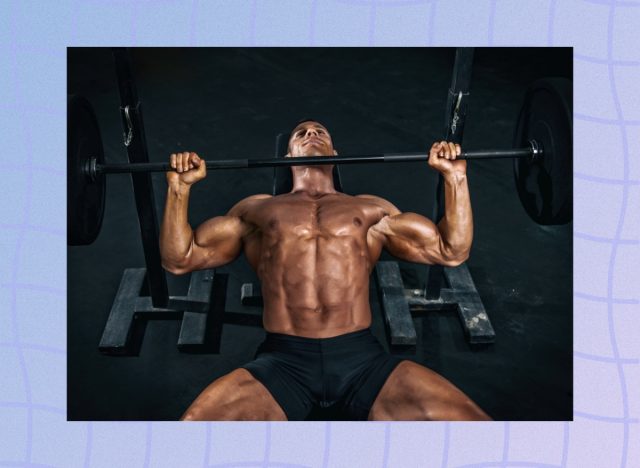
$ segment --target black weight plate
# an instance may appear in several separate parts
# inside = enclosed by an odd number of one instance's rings
[[[522,204],[529,216],[538,224],[547,225],[565,224],[571,221],[573,203],[572,198],[573,156],[572,133],[572,90],[571,81],[563,78],[547,78],[536,81],[529,89],[519,117],[514,140],[514,147],[526,147],[530,140],[535,140],[542,146],[544,153],[542,159],[518,158],[514,159],[514,174],[518,193]]]
[[[104,155],[101,137],[96,117],[88,100],[78,95],[72,95],[68,97],[67,120],[67,243],[72,246],[85,245],[91,244],[96,238],[100,230],[104,214],[106,183],[104,175],[96,175],[94,181],[85,175],[83,168],[91,157],[96,157],[99,164],[104,164]]]

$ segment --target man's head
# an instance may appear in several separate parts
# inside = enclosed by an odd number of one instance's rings
[[[309,156],[338,155],[334,149],[331,137],[327,129],[321,124],[314,120],[307,119],[299,122],[293,130],[290,136],[288,147],[288,153],[285,157],[300,157]]]

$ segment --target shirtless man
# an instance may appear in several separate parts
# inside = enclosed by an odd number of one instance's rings
[[[168,191],[160,238],[160,246],[164,269],[176,274],[218,267],[233,261],[242,251],[261,280],[264,305],[263,324],[268,336],[259,348],[255,360],[210,383],[187,409],[182,420],[304,420],[313,405],[337,408],[352,420],[486,420],[490,418],[463,393],[443,377],[413,361],[402,360],[385,352],[370,330],[369,277],[384,247],[399,259],[426,264],[458,265],[467,259],[471,247],[473,227],[465,161],[456,159],[461,147],[445,141],[434,143],[429,152],[429,165],[443,174],[445,185],[445,217],[437,224],[418,214],[402,213],[387,200],[371,195],[351,196],[335,191],[331,166],[292,166],[293,191],[279,196],[253,195],[239,202],[226,215],[212,218],[193,231],[187,221],[190,186],[206,176],[206,164],[193,152],[171,154],[172,171],[167,173]],[[287,157],[336,155],[330,134],[319,122],[303,121],[291,132]]]

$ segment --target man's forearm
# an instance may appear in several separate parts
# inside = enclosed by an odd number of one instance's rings
[[[470,250],[473,237],[473,220],[467,178],[465,174],[445,175],[444,177],[445,213],[443,218],[438,224],[438,228],[442,237],[445,251],[444,253],[454,259],[460,259],[465,260],[468,256]]]
[[[160,238],[160,250],[163,266],[167,268],[179,266],[187,257],[191,248],[193,239],[193,231],[188,222],[188,203],[190,190],[190,186],[183,184],[178,183],[174,184],[169,184],[164,214],[161,227]]]

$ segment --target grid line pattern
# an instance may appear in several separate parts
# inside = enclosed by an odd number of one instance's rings
[[[183,466],[223,467],[432,466],[453,467],[537,467],[640,466],[638,418],[640,370],[638,340],[633,335],[640,310],[636,276],[622,266],[626,258],[638,258],[638,226],[629,226],[629,211],[638,209],[637,191],[640,184],[638,114],[632,105],[639,100],[640,62],[636,36],[626,30],[626,23],[640,20],[640,0],[559,0],[518,2],[517,9],[508,1],[367,0],[206,2],[201,0],[148,2],[78,0],[62,2],[6,1],[0,5],[0,50],[4,72],[0,75],[1,111],[5,140],[20,142],[19,155],[4,164],[7,197],[0,198],[3,265],[0,290],[9,299],[0,305],[0,323],[10,325],[0,344],[0,419],[12,424],[0,424],[0,466],[116,466],[109,451],[126,452],[132,466],[161,466],[162,455],[193,437],[177,424],[170,444],[159,434],[167,423],[67,423],[65,413],[66,375],[49,375],[37,362],[65,363],[66,336],[23,339],[19,323],[29,311],[17,299],[26,294],[46,300],[67,294],[63,279],[53,283],[35,266],[34,255],[60,278],[66,278],[64,219],[52,225],[40,221],[37,199],[54,198],[64,205],[65,193],[34,183],[38,174],[64,179],[64,140],[56,136],[64,132],[65,87],[64,72],[45,79],[34,76],[43,70],[65,71],[66,45],[193,46],[336,45],[379,46],[403,44],[413,46],[444,45],[573,45],[576,87],[574,122],[617,131],[616,143],[621,145],[621,173],[611,176],[593,171],[600,155],[594,150],[575,155],[576,206],[590,204],[591,190],[597,186],[616,196],[615,216],[598,232],[590,231],[590,219],[575,218],[575,319],[589,320],[590,310],[604,310],[608,327],[581,337],[582,347],[574,351],[576,390],[575,422],[539,423],[444,423],[421,425],[398,423],[296,423],[296,438],[280,423],[227,424],[207,423],[191,425],[202,436],[199,451],[190,452]],[[263,447],[261,459],[246,458],[241,448],[249,441]],[[50,312],[51,323],[64,324],[66,313],[61,303]],[[609,341],[609,354],[588,346],[595,337]],[[607,249],[607,262],[597,262],[589,252],[595,248]],[[600,294],[589,287],[600,274],[605,279]],[[586,130],[576,125],[575,141],[588,137]],[[166,24],[173,24],[182,34],[166,36]],[[589,70],[604,78],[591,88]],[[609,375],[610,386],[597,385],[595,378]],[[234,442],[228,438],[229,430],[244,434]],[[41,441],[60,441],[47,448]],[[637,291],[630,297],[617,291]],[[535,30],[526,23],[537,19]]]

